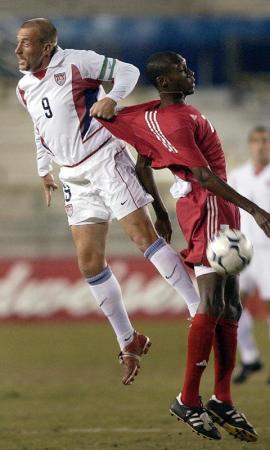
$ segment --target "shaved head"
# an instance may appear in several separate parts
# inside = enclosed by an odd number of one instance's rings
[[[21,29],[24,28],[28,28],[35,27],[38,29],[39,33],[40,42],[42,43],[46,43],[50,42],[51,43],[55,46],[57,45],[57,31],[55,27],[48,19],[42,18],[34,18],[36,19],[31,19],[26,21],[21,25]]]
[[[157,53],[152,55],[147,62],[145,72],[148,79],[156,88],[157,86],[157,78],[162,75],[166,75],[170,69],[171,64],[177,64],[179,61],[179,55],[174,52],[166,51],[168,52],[163,52]]]
[[[176,94],[181,101],[185,97],[194,93],[195,83],[195,79],[194,74],[190,68],[188,68],[186,60],[183,56],[175,52],[168,51],[154,54],[150,57],[146,65],[145,73],[148,79],[157,89],[161,95],[166,94]]]

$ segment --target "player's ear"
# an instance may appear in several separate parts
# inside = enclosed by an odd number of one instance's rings
[[[50,55],[52,51],[52,43],[48,42],[49,43],[45,43],[44,48],[44,55]]]
[[[167,88],[168,86],[168,81],[166,76],[161,75],[156,78],[156,80],[157,86],[159,90],[162,90]]]

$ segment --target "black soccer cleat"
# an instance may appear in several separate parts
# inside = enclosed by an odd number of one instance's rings
[[[246,364],[242,363],[239,371],[234,378],[233,381],[236,384],[241,384],[247,381],[247,380],[253,373],[258,371],[262,369],[263,367],[263,365],[261,361],[260,360],[256,360],[255,362],[250,364]]]
[[[253,426],[249,423],[244,415],[235,409],[235,407],[220,401],[213,395],[211,399],[207,403],[205,406],[206,409],[213,421],[217,423],[222,427],[230,434],[236,438],[242,441],[250,442],[254,442],[258,440],[258,435]]]
[[[184,422],[191,428],[193,432],[202,437],[211,440],[220,440],[221,436],[218,430],[214,424],[203,406],[201,407],[188,407],[180,403],[178,399],[176,398],[171,405],[170,408],[171,415]]]

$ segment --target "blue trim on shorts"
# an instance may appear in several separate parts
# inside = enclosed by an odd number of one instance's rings
[[[162,247],[166,246],[166,241],[162,238],[158,238],[155,242],[148,247],[144,253],[144,256],[148,259],[150,260],[155,253],[159,251]]]
[[[104,269],[98,274],[92,277],[86,279],[87,283],[91,286],[93,286],[104,283],[106,281],[112,276],[112,271],[108,265],[105,269]]]

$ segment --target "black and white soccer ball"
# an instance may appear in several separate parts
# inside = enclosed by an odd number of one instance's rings
[[[208,260],[212,268],[220,275],[237,274],[241,272],[251,261],[253,254],[253,247],[251,241],[239,230],[227,228],[217,233],[208,243],[207,255]]]

